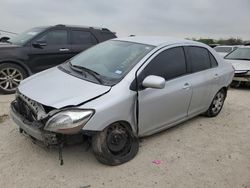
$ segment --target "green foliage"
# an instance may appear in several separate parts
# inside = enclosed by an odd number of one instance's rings
[[[197,41],[202,43],[209,44],[213,44],[216,42],[212,39],[201,39],[203,38],[197,40]]]
[[[232,38],[224,39],[219,39],[219,40],[207,38],[203,38],[197,39],[193,38],[190,40],[192,40],[204,43],[209,45],[210,44],[228,45],[243,45],[249,42],[250,41],[245,41],[240,38],[236,38],[230,37]]]

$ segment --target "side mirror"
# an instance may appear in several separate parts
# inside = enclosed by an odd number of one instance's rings
[[[147,76],[144,80],[143,79],[142,86],[146,88],[163,89],[165,86],[165,82],[166,82],[164,78],[159,76],[149,75],[151,76]]]
[[[36,42],[32,44],[35,48],[41,48],[47,45],[46,41],[36,41]]]
[[[0,40],[0,42],[7,42],[8,44],[8,40],[11,38],[7,37],[1,37]]]

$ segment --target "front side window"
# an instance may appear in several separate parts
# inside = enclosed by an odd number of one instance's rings
[[[130,42],[114,40],[104,42],[92,47],[76,56],[70,60],[71,65],[77,67],[83,67],[88,69],[93,72],[97,73],[99,76],[105,80],[109,80],[109,83],[115,84],[129,72],[140,60],[152,50],[155,46]]]
[[[239,48],[237,49],[225,57],[225,59],[240,60],[250,60],[250,48]]]
[[[186,65],[184,51],[182,47],[178,47],[170,49],[169,49],[162,52],[153,59],[145,68],[142,72],[143,73],[139,76],[139,80],[141,80],[141,81],[146,77],[150,75],[154,75],[163,77],[166,81],[167,80],[173,79],[183,75],[186,74]]]
[[[10,43],[18,45],[22,45],[24,44],[42,32],[47,28],[37,27],[39,28],[34,28],[20,34],[15,37],[14,37],[10,39],[9,40]]]
[[[97,42],[93,35],[90,32],[86,31],[77,30],[73,30],[72,33],[72,44],[78,44],[82,45],[87,44],[96,44]]]
[[[68,32],[65,30],[52,30],[54,31],[50,31],[38,39],[36,40],[39,41],[44,42],[48,45],[60,45],[67,44],[68,42]]]
[[[186,52],[188,60],[188,61],[191,65],[192,68],[192,72],[197,72],[205,70],[210,68],[210,59],[208,50],[204,48],[200,47],[185,47]]]

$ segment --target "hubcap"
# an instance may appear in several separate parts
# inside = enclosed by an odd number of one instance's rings
[[[20,83],[23,79],[23,75],[22,74],[18,69],[12,68],[5,68],[0,71],[0,88],[7,91],[12,91],[16,90],[16,89]]]
[[[218,113],[221,109],[222,108],[225,96],[223,92],[218,92],[220,93],[217,93],[214,99],[213,104],[212,110],[214,114]]]

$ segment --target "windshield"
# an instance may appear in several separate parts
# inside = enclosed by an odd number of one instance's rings
[[[216,52],[227,53],[231,52],[232,51],[232,47],[216,47],[214,48]]]
[[[10,39],[9,42],[13,44],[22,45],[24,44],[34,37],[46,29],[44,28],[34,28],[32,29],[31,29],[18,35],[17,36]]]
[[[225,57],[225,59],[241,60],[250,60],[250,48],[239,48],[237,49]]]
[[[115,84],[122,78],[150,51],[154,48],[154,46],[148,45],[129,42],[110,40],[111,41],[104,42],[89,49],[71,59],[71,65],[74,66],[83,67],[93,71],[108,80],[113,82]]]

